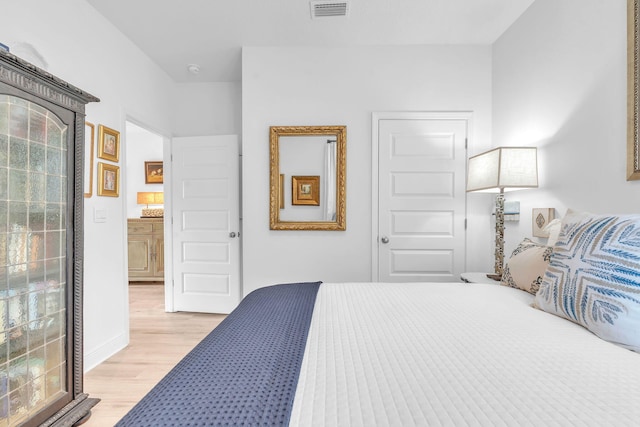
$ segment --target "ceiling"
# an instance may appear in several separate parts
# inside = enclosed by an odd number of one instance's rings
[[[143,51],[176,82],[220,82],[241,81],[241,46],[345,46],[443,44],[492,44],[535,0],[348,0],[349,14],[345,17],[324,17],[311,19],[310,0],[86,0],[91,5]],[[187,70],[187,64],[197,64],[201,71],[194,75]]]

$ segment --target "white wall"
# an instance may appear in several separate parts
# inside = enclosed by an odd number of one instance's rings
[[[508,224],[506,235],[508,242],[505,252],[507,256],[522,237],[531,236],[531,208],[554,207],[559,217],[569,208],[600,213],[626,213],[639,212],[640,181],[626,182],[626,2],[602,0],[537,0],[493,46],[493,145],[529,145],[539,147],[540,189],[507,194],[507,200],[520,200],[522,214],[520,224]]]
[[[137,204],[137,192],[163,192],[163,184],[145,184],[145,161],[163,161],[163,137],[140,127],[130,122],[126,122],[126,129],[127,143],[124,148],[126,151],[127,181],[123,183],[126,187],[126,206],[127,218],[140,218],[142,210],[147,206]],[[160,205],[149,205],[149,208],[158,208],[163,207]]]
[[[371,112],[392,111],[474,111],[474,116],[470,152],[479,151],[490,146],[491,118],[491,48],[479,46],[470,47],[417,46],[409,47],[311,48],[268,48],[252,47],[243,49],[242,109],[243,127],[243,266],[244,295],[261,286],[290,281],[371,281],[371,235],[372,225],[371,202]],[[269,128],[273,125],[347,125],[347,230],[343,232],[309,231],[269,231]],[[469,238],[469,254],[481,252],[487,256],[472,258],[469,269],[485,269],[491,266],[491,246],[487,215],[470,221]],[[491,199],[475,198],[470,204],[479,203],[489,210]]]
[[[378,111],[474,111],[470,156],[497,145],[537,145],[540,150],[540,189],[514,193],[506,198],[521,201],[521,222],[507,225],[508,248],[531,231],[530,214],[532,207],[555,207],[560,215],[568,207],[599,212],[636,212],[640,182],[625,181],[626,61],[626,2],[598,0],[537,0],[492,48],[431,46],[346,48],[245,48],[243,52],[243,83],[175,84],[94,9],[83,0],[25,0],[3,4],[2,42],[11,46],[29,42],[43,55],[52,73],[101,98],[101,102],[87,107],[87,119],[123,132],[127,116],[164,135],[239,134],[243,135],[244,293],[275,282],[302,280],[371,280],[371,113]],[[273,125],[330,125],[347,124],[347,232],[308,232],[270,231],[268,223],[268,126]],[[124,198],[98,197],[94,186],[94,197],[85,200],[85,341],[86,369],[95,365],[128,343],[125,246],[127,206]],[[492,268],[491,196],[469,194],[468,270],[486,270]],[[108,211],[107,223],[93,223],[94,208]],[[127,182],[127,172],[123,169],[122,180]]]
[[[2,42],[12,47],[24,42],[31,44],[45,59],[49,66],[47,71],[100,98],[102,102],[87,105],[87,120],[97,125],[103,124],[124,134],[124,123],[127,116],[134,117],[155,129],[164,130],[163,134],[169,135],[172,124],[173,83],[159,68],[87,3],[81,0],[22,0],[2,3]],[[84,331],[85,369],[89,369],[128,344],[127,288],[125,251],[126,243],[126,206],[124,198],[98,197],[94,186],[94,196],[85,200],[84,317]],[[108,220],[103,223],[93,222],[94,209],[106,210]],[[120,167],[125,164],[124,153],[121,149]],[[123,167],[120,179],[127,181],[126,171]],[[123,139],[121,145],[128,143]]]
[[[230,135],[228,134],[241,135],[241,82],[215,82],[213,83],[184,83],[176,84],[176,94],[174,104],[174,113],[173,132],[175,136]]]

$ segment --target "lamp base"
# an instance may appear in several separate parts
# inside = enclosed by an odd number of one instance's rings
[[[486,277],[496,281],[501,281],[502,274],[486,274]]]
[[[495,259],[494,268],[494,274],[487,276],[500,282],[504,266],[504,196],[502,188],[499,194],[496,195],[496,199],[495,212],[496,216],[495,225],[495,244],[494,255]]]
[[[141,218],[148,218],[163,217],[163,213],[165,211],[161,208],[156,209],[148,208],[143,208]]]

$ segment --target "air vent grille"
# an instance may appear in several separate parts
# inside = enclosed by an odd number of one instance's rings
[[[311,11],[311,15],[312,19],[324,17],[344,17],[348,16],[349,10],[349,2],[311,1],[310,3]]]

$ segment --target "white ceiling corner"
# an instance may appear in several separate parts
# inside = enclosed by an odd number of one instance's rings
[[[205,0],[85,0],[91,5],[143,51],[177,82],[239,81],[241,74],[241,46],[339,46],[445,44],[491,44],[536,0],[405,0],[401,1],[381,0],[348,0],[348,17],[325,17],[314,19],[310,17],[310,2],[297,0],[237,0],[225,2]],[[188,73],[187,64],[199,64],[199,74]]]

